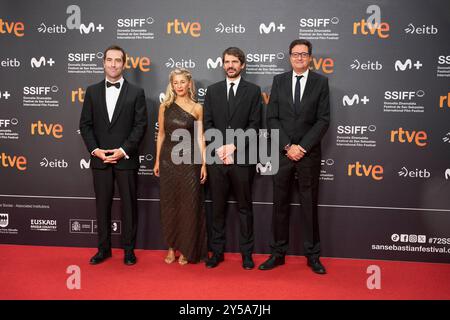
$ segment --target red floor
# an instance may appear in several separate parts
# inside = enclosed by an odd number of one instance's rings
[[[167,266],[163,261],[165,251],[135,250],[139,262],[133,266],[125,266],[122,261],[123,255],[122,250],[114,249],[112,258],[100,265],[92,266],[87,263],[96,250],[91,248],[79,248],[0,245],[0,299],[115,299],[208,300],[257,300],[350,299],[450,299],[450,264],[419,263],[373,260],[361,260],[330,258],[321,258],[328,271],[328,275],[316,275],[308,268],[304,257],[288,257],[285,265],[270,271],[250,270],[242,270],[240,254],[226,254],[224,262],[214,269],[206,269],[204,264],[182,266],[176,263]],[[381,268],[380,289],[367,289],[367,269],[371,264]],[[70,274],[66,271],[70,265],[80,267],[80,289],[68,290],[67,279],[74,280],[73,270]],[[266,259],[267,255],[253,255],[257,265]]]

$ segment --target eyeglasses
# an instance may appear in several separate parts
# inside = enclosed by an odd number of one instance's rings
[[[303,58],[305,59],[309,57],[309,53],[305,52],[300,53],[298,52],[293,52],[289,55],[293,58]]]

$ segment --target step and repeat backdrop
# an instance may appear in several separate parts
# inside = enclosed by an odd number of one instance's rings
[[[117,1],[17,1],[0,2],[0,243],[17,244],[96,247],[95,201],[88,153],[79,134],[78,125],[86,87],[103,79],[102,51],[109,45],[118,44],[128,52],[125,77],[146,90],[149,126],[140,151],[138,248],[165,249],[160,228],[158,179],[153,174],[158,107],[167,85],[169,72],[176,67],[190,68],[196,81],[198,100],[203,102],[207,86],[224,78],[221,55],[228,46],[238,46],[246,53],[247,63],[244,78],[261,86],[265,109],[269,98],[273,75],[290,70],[288,48],[291,41],[298,38],[309,39],[314,47],[311,69],[329,77],[331,96],[331,124],[323,142],[319,208],[323,256],[439,262],[450,262],[450,20],[450,3],[444,0],[427,2],[417,0],[387,1],[278,0],[220,1]],[[271,234],[272,188],[269,163],[258,164],[254,188],[256,253],[268,253]],[[301,210],[297,194],[293,193],[292,201],[290,254],[302,255]],[[238,252],[239,224],[234,200],[230,198],[227,226],[228,252]],[[115,246],[120,246],[121,222],[118,195],[113,205],[112,233]],[[207,217],[211,214],[209,196],[206,188]]]

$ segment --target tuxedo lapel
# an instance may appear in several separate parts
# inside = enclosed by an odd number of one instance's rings
[[[305,98],[306,98],[310,95],[312,90],[313,90],[316,80],[315,74],[311,71],[309,71],[309,73],[304,91],[302,97],[300,104],[301,108],[306,100]]]
[[[100,99],[101,113],[105,122],[108,126],[110,123],[107,108],[106,100],[106,96],[105,81],[103,81],[99,84],[100,86]]]
[[[228,119],[230,122],[232,118],[238,108],[240,102],[242,98],[245,94],[247,90],[247,85],[246,81],[241,78],[239,85],[237,89],[234,106],[229,115]]]
[[[115,106],[113,116],[110,125],[111,128],[117,120],[119,116],[121,111],[122,111],[126,95],[128,88],[128,83],[124,78],[124,80],[118,99]]]
[[[295,109],[293,101],[292,82],[292,71],[287,73],[286,73],[284,78],[283,80],[282,87],[284,88],[285,92],[285,93],[288,98],[289,105],[293,113],[294,112],[295,114]]]

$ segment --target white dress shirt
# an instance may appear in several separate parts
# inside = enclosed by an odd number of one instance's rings
[[[295,102],[295,89],[297,80],[296,76],[300,76],[300,75],[304,76],[300,79],[300,100],[301,100],[303,95],[307,80],[309,72],[309,69],[304,72],[305,73],[299,74],[295,73],[295,71],[292,72],[292,94],[294,104]]]
[[[121,79],[115,82],[109,82],[114,83],[120,82],[120,88],[118,89],[114,86],[110,86],[109,89],[106,85],[107,80],[105,81],[106,95],[106,102],[109,120],[111,122],[117,102],[118,99],[123,86],[124,78],[122,77]]]
[[[234,95],[236,96],[237,89],[241,79],[240,75],[237,79],[231,81],[229,78],[226,78],[227,88],[227,97],[228,99],[229,90],[231,85],[229,84],[234,83],[233,92],[234,90]]]

